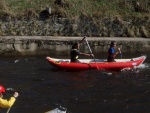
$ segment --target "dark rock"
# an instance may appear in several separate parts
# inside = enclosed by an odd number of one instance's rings
[[[41,20],[45,20],[49,18],[51,15],[51,8],[46,8],[46,9],[40,12],[39,17]]]

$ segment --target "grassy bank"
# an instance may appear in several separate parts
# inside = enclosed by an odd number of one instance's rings
[[[149,16],[149,13],[147,13],[143,11],[139,12],[135,12],[134,9],[134,5],[136,0],[65,0],[65,4],[67,4],[67,6],[62,7],[53,3],[56,0],[0,0],[0,11],[1,19],[3,16],[7,16],[9,15],[13,17],[23,18],[27,16],[32,16],[29,18],[36,17],[38,18],[39,13],[47,7],[51,7],[53,13],[58,13],[58,12],[63,16],[69,18],[73,18],[78,17],[82,14],[93,17],[101,18],[106,17],[121,16],[131,16],[138,17]],[[150,6],[149,0],[138,0],[140,4],[140,5],[144,10],[148,10],[149,12]]]
[[[18,36],[75,36],[83,36],[85,35],[93,37],[141,37],[150,38],[150,0],[138,0],[138,8],[137,5],[137,0],[66,0],[60,4],[56,3],[55,0],[0,0],[0,36],[11,36],[9,35]],[[45,8],[51,8],[51,13],[44,17],[45,19],[41,18],[41,12],[46,11]]]

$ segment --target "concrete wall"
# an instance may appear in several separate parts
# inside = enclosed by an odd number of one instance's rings
[[[78,41],[82,39],[84,37],[65,37],[43,36],[0,36],[0,55],[2,56],[29,55],[44,55],[52,53],[52,52],[56,54],[59,53],[69,54],[71,46],[75,41]],[[123,53],[124,52],[146,52],[150,51],[150,39],[146,38],[136,38],[114,37],[105,37],[101,38],[97,37],[87,37],[87,39],[89,42],[90,46],[92,50],[95,54],[101,52],[107,52],[110,42],[113,40],[117,42],[117,47],[120,47]],[[88,48],[87,48],[86,44],[82,44],[81,46],[81,50],[84,52],[89,52]]]

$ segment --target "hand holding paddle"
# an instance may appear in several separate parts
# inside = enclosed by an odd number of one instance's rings
[[[16,98],[19,96],[18,92],[15,92],[13,96]]]
[[[120,48],[119,47],[118,50],[120,54],[121,52]]]
[[[94,57],[94,54],[90,54],[90,56]]]
[[[18,92],[14,92],[14,93],[13,97],[16,98],[19,96]],[[10,107],[9,107],[6,113],[10,113],[9,112],[12,106]],[[9,88],[6,90],[10,91],[14,91],[15,90],[11,88],[10,90]]]
[[[122,58],[122,54],[120,48],[118,48],[118,52],[120,53],[120,58]]]

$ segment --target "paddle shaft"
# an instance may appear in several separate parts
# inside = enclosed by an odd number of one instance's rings
[[[86,37],[85,37],[78,43],[81,44],[83,42]]]
[[[121,48],[118,48],[120,56],[121,60],[122,58],[122,53],[120,49]]]
[[[120,57],[122,60],[122,53],[120,53]]]
[[[85,39],[89,50],[91,54],[93,54],[88,42],[87,39]],[[93,55],[94,60],[95,62],[95,57]]]
[[[91,54],[93,54],[88,42],[87,39],[85,39],[88,47],[90,51]],[[96,64],[97,69],[99,69],[96,62],[94,55],[93,57]]]
[[[9,107],[6,113],[10,113],[9,112],[11,108],[12,107]]]

